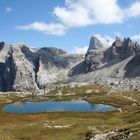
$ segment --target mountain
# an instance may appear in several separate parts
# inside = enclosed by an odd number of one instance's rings
[[[89,46],[89,48],[85,56],[85,60],[78,66],[76,66],[72,68],[71,77],[69,81],[81,82],[96,83],[103,85],[107,85],[115,90],[123,91],[121,90],[140,90],[140,46],[137,42],[135,43],[129,38],[122,40],[118,37],[117,36],[115,40],[113,43],[110,47],[100,47],[100,45],[96,47],[97,49],[94,48]],[[102,42],[98,43],[99,44]]]
[[[104,46],[102,43],[97,37],[93,36],[92,36],[90,40],[89,49],[89,50],[94,49],[103,48]]]
[[[85,58],[85,63],[87,67],[86,68],[86,72],[90,72],[98,69],[99,66],[102,60],[103,56],[104,48],[105,48],[101,42],[101,41],[97,39],[98,38],[92,36],[90,40],[89,48],[88,48]]]
[[[104,67],[110,66],[115,64],[119,62],[121,62],[131,57],[133,57],[140,53],[140,46],[136,43],[135,43],[129,38],[123,40],[123,42],[120,38],[116,37],[116,39],[113,43],[112,46],[106,49],[101,49],[95,50],[93,47],[92,49],[89,45],[89,48],[87,52],[85,57],[85,61],[87,68],[87,72],[96,71],[94,70],[102,69]],[[99,46],[97,44],[97,48],[101,48],[100,47],[100,43],[98,40]],[[118,70],[119,72],[119,69]]]
[[[97,83],[103,85],[111,86],[115,90],[140,90],[140,45],[136,42],[134,42],[129,38],[122,40],[117,36],[115,40],[112,45],[107,47],[96,37],[92,36],[90,40],[89,47],[85,56],[76,54],[70,54],[60,49],[50,47],[38,48],[29,48],[25,45],[21,44],[13,45],[8,45],[3,42],[0,43],[0,91],[32,91],[36,90],[38,91],[51,84],[62,83],[78,82],[79,83],[83,82],[92,83]]]
[[[38,49],[33,48],[31,49],[24,45],[6,45],[3,41],[0,45],[0,90],[3,91],[29,91],[38,90],[43,88],[48,84],[57,83],[55,82],[63,81],[67,80],[68,71],[74,66],[82,60],[83,60],[83,56],[81,55],[76,55],[68,54],[64,51],[60,49],[54,48],[46,48],[46,47]]]

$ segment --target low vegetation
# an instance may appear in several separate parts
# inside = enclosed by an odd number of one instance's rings
[[[106,104],[110,104],[115,106],[119,109],[111,112],[97,113],[92,113],[88,112],[84,113],[68,112],[55,112],[47,113],[25,114],[7,113],[2,110],[2,107],[6,104],[14,102],[25,99],[31,97],[28,95],[20,96],[17,94],[5,94],[0,96],[0,140],[56,140],[54,139],[61,140],[87,140],[91,138],[93,134],[97,134],[104,133],[118,129],[123,133],[122,130],[127,130],[126,132],[130,131],[133,135],[127,140],[139,140],[140,136],[140,92],[122,93],[109,92],[109,90],[102,87],[92,86],[82,86],[84,87],[68,88],[70,87],[60,88],[56,89],[49,94],[48,93],[47,99],[59,100],[84,99],[93,102]],[[32,101],[39,101],[45,98],[39,98],[34,97]],[[114,140],[120,140],[117,136]],[[57,94],[57,93],[61,91],[61,94]]]

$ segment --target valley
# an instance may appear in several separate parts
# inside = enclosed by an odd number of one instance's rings
[[[91,36],[89,47],[85,55],[79,54],[71,54],[59,49],[50,47],[38,48],[29,48],[25,45],[21,44],[15,45],[8,45],[4,43],[0,43],[0,91],[0,140],[55,140],[106,140],[139,140],[140,134],[140,79],[140,73],[139,69],[140,61],[140,48],[139,44],[135,43],[129,38],[122,40],[117,37],[113,44],[107,47],[96,37]],[[110,108],[104,111],[105,107]]]
[[[140,0],[0,0],[0,93],[0,140],[140,140]]]
[[[92,102],[112,105],[119,109],[115,111],[109,112],[76,112],[55,112],[39,113],[33,114],[31,113],[27,114],[7,113],[2,111],[2,107],[6,104],[23,100],[28,98],[32,98],[34,102],[38,102],[43,100],[42,96],[37,96],[33,98],[31,93],[27,95],[23,94],[18,94],[14,93],[6,94],[1,94],[0,103],[1,110],[0,113],[0,132],[1,140],[38,140],[38,139],[42,140],[46,139],[49,140],[53,140],[57,138],[59,140],[78,140],[76,139],[85,140],[89,140],[97,134],[101,134],[112,131],[116,129],[122,132],[113,137],[119,140],[120,135],[124,135],[126,132],[130,132],[131,136],[127,139],[132,140],[138,140],[140,135],[139,136],[140,130],[140,97],[139,92],[129,92],[131,93],[126,92],[120,94],[116,92],[109,92],[109,89],[99,86],[97,92],[97,85],[84,86],[75,88],[61,88],[63,95],[57,95],[58,90],[52,91],[55,94],[50,93],[50,96],[48,93],[47,99],[59,100],[60,101],[78,99],[83,99]],[[76,91],[74,95],[67,95],[67,93]],[[107,139],[111,139],[109,136]]]

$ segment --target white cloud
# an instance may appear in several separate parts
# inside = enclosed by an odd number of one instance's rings
[[[119,0],[65,0],[65,2],[64,6],[59,7],[61,6],[54,7],[52,14],[53,13],[54,14],[58,21],[57,23],[49,23],[35,22],[28,25],[22,26],[21,27],[23,28],[19,28],[17,29],[30,30],[35,30],[48,33],[48,34],[55,35],[61,35],[65,34],[66,31],[71,28],[85,26],[97,24],[112,24],[121,23],[125,21],[130,18],[140,16],[140,1],[138,1],[138,0],[134,2],[128,7],[123,8],[119,6],[118,1]]]
[[[64,24],[66,26],[70,28],[73,27],[84,26],[88,25],[93,24],[93,22],[92,18],[89,17],[88,10],[80,6],[79,6],[75,9],[76,8],[68,9],[70,8],[57,7],[55,8],[53,13],[54,13],[57,18],[58,18],[60,22]]]
[[[60,22],[69,27],[86,26],[91,24],[104,23],[104,24],[117,23],[122,22],[122,12],[120,8],[117,3],[117,0],[104,0],[106,1],[100,0],[66,0],[66,6],[64,7],[55,7],[53,12],[55,16],[59,19]]]
[[[140,41],[140,33],[131,37],[134,41]]]
[[[41,22],[34,22],[34,23],[27,25],[22,26],[18,26],[15,28],[22,30],[35,30],[39,31],[52,35],[56,35],[60,36],[65,34],[66,27],[63,25],[58,23],[54,23],[48,24]]]
[[[10,7],[6,7],[5,11],[6,13],[10,13],[14,11],[15,10]]]
[[[124,15],[126,15],[126,17],[131,18],[132,17],[136,17],[140,15],[140,1],[137,1],[133,3],[132,2],[131,6],[124,11]]]
[[[114,41],[114,38],[110,37],[112,36],[103,35],[105,36],[98,34],[93,35],[98,38],[102,43],[104,45],[106,46],[104,47],[108,47],[111,46]]]
[[[123,38],[122,34],[119,32],[114,32],[114,35],[120,38]]]
[[[84,46],[86,47],[75,47],[73,51],[70,53],[75,54],[86,54],[87,50],[88,50],[88,46]]]

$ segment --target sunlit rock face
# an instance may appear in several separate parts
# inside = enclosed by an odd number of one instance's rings
[[[92,36],[90,40],[90,42],[89,47],[85,56],[86,72],[90,72],[98,69],[100,64],[102,61],[104,54],[102,49],[105,47],[99,39],[93,36]]]
[[[7,45],[6,46],[4,42],[0,43],[0,90],[3,91],[33,91],[41,89],[45,86],[49,84],[55,83],[55,82],[67,80],[68,76],[68,73],[72,66],[73,66],[80,62],[83,58],[81,55],[76,55],[68,54],[64,51],[60,49],[54,48],[48,48],[46,47],[38,49],[36,48],[31,49],[26,46],[21,44],[15,45]]]
[[[98,70],[103,63],[110,63],[112,60],[112,65],[115,64],[117,60],[123,61],[123,60],[136,55],[140,52],[140,47],[138,43],[134,43],[130,38],[124,39],[123,41],[118,37],[116,37],[116,39],[110,47],[105,48],[104,44],[103,46],[101,42],[95,37],[91,37],[89,48],[86,54],[85,58],[85,62],[87,67],[86,68],[87,72],[89,72],[93,71]],[[114,60],[114,63],[113,62]]]
[[[121,59],[125,59],[131,56],[133,56],[137,54],[137,52],[138,54],[140,50],[140,46],[136,43],[135,43],[129,38],[123,40],[123,41],[119,38],[117,37],[114,43],[113,42],[111,49],[112,47],[112,53],[111,55],[113,60],[114,58],[119,56]]]
[[[98,38],[98,42],[95,37],[93,40],[91,36],[91,42],[90,40],[89,48],[85,56],[85,60],[80,64],[73,68],[71,72],[72,77],[71,77],[69,81],[94,83],[108,86],[118,91],[119,91],[140,90],[140,45],[129,38],[123,40],[118,37],[117,36],[115,40],[112,44],[112,45],[107,47],[103,45],[99,45],[102,43],[101,42]]]
[[[90,40],[89,49],[88,50],[98,49],[99,48],[103,48],[104,46],[102,43],[97,37],[93,36],[92,36]]]

